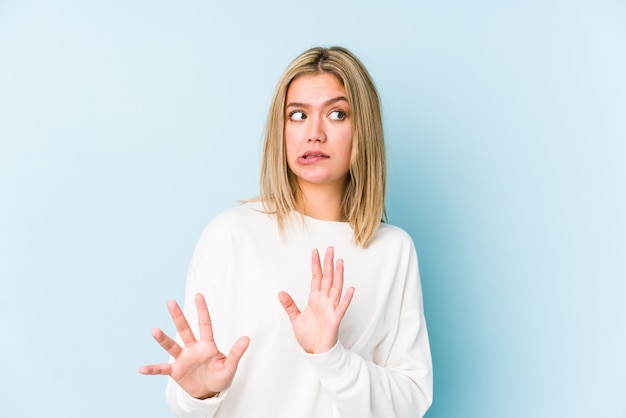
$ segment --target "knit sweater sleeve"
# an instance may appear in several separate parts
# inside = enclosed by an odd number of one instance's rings
[[[166,388],[166,398],[170,406],[170,408],[174,416],[180,418],[209,418],[213,417],[222,401],[224,394],[220,394],[216,397],[204,400],[200,400],[192,397],[181,388],[173,379],[169,378]]]
[[[222,277],[226,274],[222,263],[216,261],[225,258],[225,252],[231,244],[229,235],[228,224],[221,221],[218,216],[204,230],[197,244],[188,270],[183,310],[191,328],[196,334],[198,329],[198,321],[194,298],[196,293],[200,292],[204,295],[208,305],[214,306],[211,278]],[[228,391],[224,391],[215,397],[203,400],[195,399],[182,389],[172,378],[168,378],[166,389],[166,400],[174,416],[178,418],[211,418],[216,414],[223,400],[227,395]],[[175,339],[179,344],[184,345],[178,334]],[[170,363],[174,359],[170,357]]]
[[[405,271],[403,290],[400,304],[396,330],[388,336],[390,349],[386,351],[385,357],[372,361],[366,360],[358,353],[344,347],[340,342],[328,352],[320,354],[305,354],[318,372],[321,385],[333,399],[336,409],[335,414],[341,418],[390,417],[421,417],[426,413],[432,402],[432,363],[422,301],[422,295],[415,251],[411,242],[408,268]]]

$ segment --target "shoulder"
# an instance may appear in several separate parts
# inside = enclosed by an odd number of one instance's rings
[[[262,237],[266,236],[276,228],[272,217],[265,213],[261,204],[254,202],[248,202],[241,205],[225,210],[214,217],[203,229],[195,247],[194,258],[202,259],[209,258],[207,254],[222,256],[229,253],[235,248],[241,248],[243,242],[257,241]]]
[[[216,236],[224,237],[224,235],[232,236],[245,231],[248,233],[263,230],[268,227],[275,225],[274,219],[265,212],[264,212],[261,202],[246,202],[238,206],[225,210],[214,217],[205,227],[202,235],[203,237]]]
[[[267,217],[267,215],[264,211],[261,202],[251,201],[249,202],[245,202],[239,205],[224,211],[215,216],[209,223],[209,225],[213,225],[230,224],[244,222],[252,220],[257,220],[263,217]]]
[[[387,257],[396,259],[397,258],[415,258],[417,256],[413,240],[409,234],[403,229],[397,226],[384,223],[381,223],[375,235],[374,239],[367,250],[380,254],[384,254]]]
[[[395,243],[401,245],[413,245],[413,241],[410,235],[403,229],[397,226],[385,223],[381,223],[376,233],[374,238],[374,242],[382,242],[386,244],[390,244]]]

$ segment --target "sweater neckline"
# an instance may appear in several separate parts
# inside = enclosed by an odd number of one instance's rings
[[[299,212],[295,212],[298,216],[302,216],[304,220],[308,223],[312,223],[316,224],[316,223],[328,225],[349,225],[349,222],[343,221],[338,221],[324,220],[316,218],[303,214]]]

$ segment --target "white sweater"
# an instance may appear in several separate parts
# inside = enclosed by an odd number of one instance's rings
[[[366,250],[353,244],[353,232],[348,223],[323,221],[294,214],[282,236],[279,232],[274,218],[263,213],[261,203],[248,203],[218,215],[206,228],[197,245],[188,274],[184,310],[194,331],[198,330],[194,299],[196,291],[205,295],[211,314],[216,344],[225,353],[240,336],[250,336],[251,342],[241,361],[231,387],[214,398],[199,400],[192,398],[169,378],[166,396],[175,417],[270,417],[274,418],[339,417],[367,418],[422,417],[432,402],[432,365],[423,307],[416,253],[411,239],[402,229],[381,223],[373,241]],[[325,354],[307,354],[298,346],[289,320],[277,297],[280,290],[290,293],[300,310],[306,307],[311,277],[310,252],[317,247],[322,255],[328,246],[335,246],[335,259],[343,258],[345,267],[344,290],[351,286],[355,287],[355,294],[340,327],[338,344]]]

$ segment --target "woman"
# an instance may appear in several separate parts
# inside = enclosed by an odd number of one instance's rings
[[[264,143],[260,198],[218,215],[205,229],[194,253],[187,280],[184,314],[173,300],[167,305],[179,333],[176,342],[156,328],[152,335],[171,356],[171,363],[141,367],[140,373],[170,375],[165,395],[176,417],[422,417],[432,402],[432,370],[415,249],[409,236],[400,229],[384,223],[385,155],[379,99],[370,75],[358,59],[345,48],[312,48],[293,60],[278,83],[269,112]],[[218,347],[232,347],[226,356]],[[317,249],[325,250],[323,263]]]

